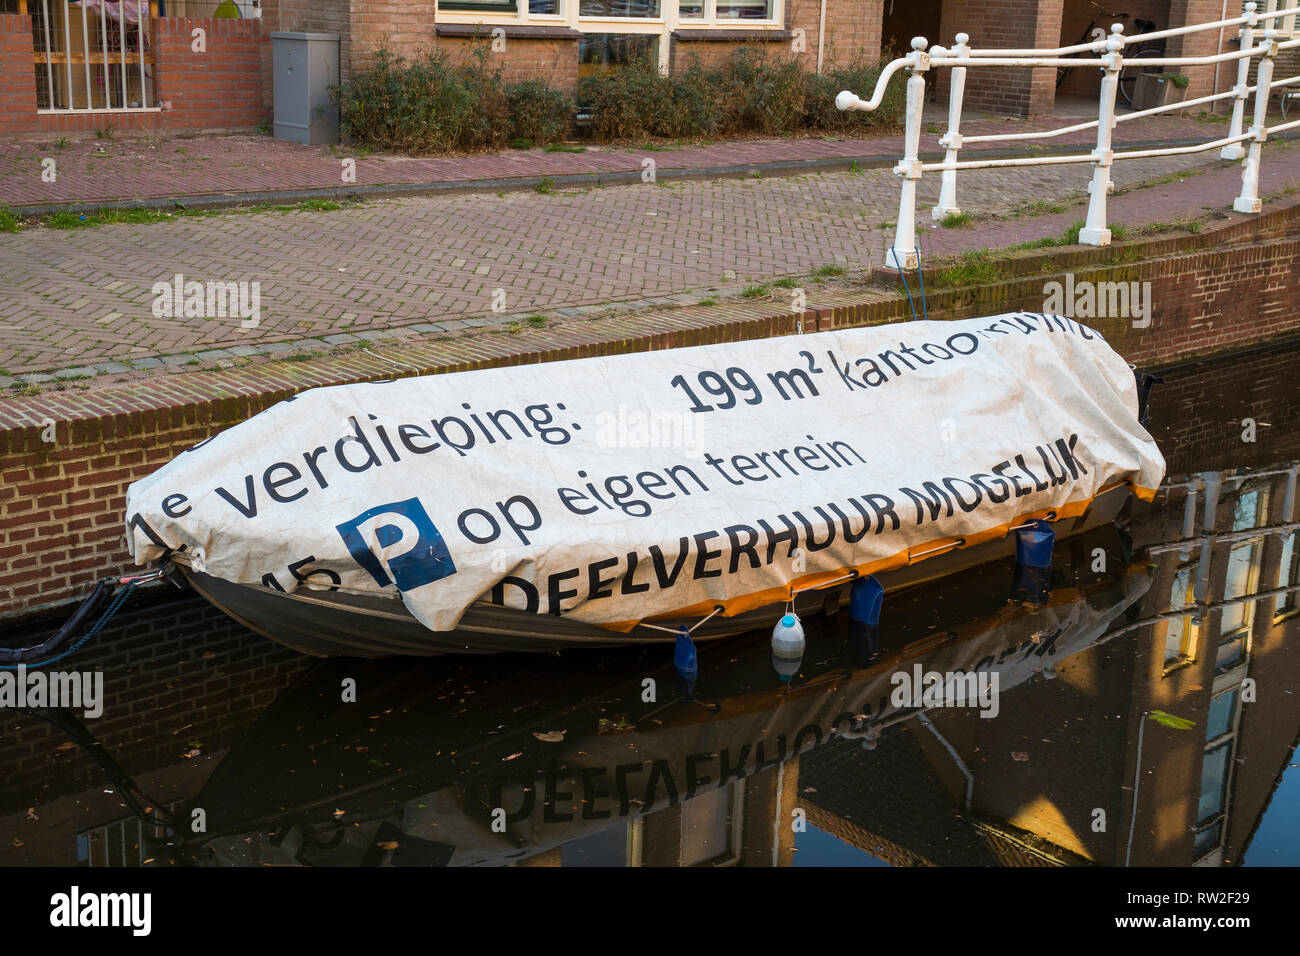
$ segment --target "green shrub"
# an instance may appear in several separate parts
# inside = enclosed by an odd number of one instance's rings
[[[652,137],[679,138],[750,133],[769,135],[807,130],[846,132],[899,125],[906,97],[901,81],[892,84],[880,109],[872,112],[838,112],[833,97],[844,88],[869,96],[880,73],[880,64],[858,66],[817,76],[804,73],[795,62],[740,46],[722,66],[706,70],[697,61],[678,77],[661,76],[653,60],[644,59],[611,72],[581,78],[576,100],[592,113],[593,133],[605,140],[644,140]],[[505,85],[486,44],[477,44],[462,63],[452,66],[442,54],[426,54],[412,61],[381,50],[370,67],[355,72],[347,83],[330,91],[340,110],[342,134],[354,145],[411,153],[466,151],[552,143],[568,134],[575,104],[567,95],[534,80]]]
[[[672,109],[669,135],[676,137],[704,137],[716,134],[722,119],[722,109],[717,100],[716,90],[710,74],[696,62],[680,77],[673,80]]]
[[[489,61],[493,59],[487,43],[476,43],[466,60],[455,70],[457,78],[468,92],[473,106],[462,126],[459,144],[463,150],[502,149],[508,141],[511,124],[510,104],[502,78],[499,57],[495,67],[489,67]]]
[[[530,140],[533,144],[541,145],[563,139],[569,132],[573,114],[573,104],[568,96],[547,86],[541,82],[529,80],[513,84],[506,88],[512,138]]]
[[[581,78],[578,89],[579,100],[591,110],[594,131],[604,139],[643,138],[647,136],[672,136],[675,80],[660,75],[655,64],[648,60],[640,60],[621,69]]]
[[[443,152],[503,147],[508,140],[509,106],[498,69],[489,69],[486,45],[479,45],[462,65],[452,67],[443,54],[426,54],[412,61],[380,49],[371,66],[354,72],[348,83],[331,88],[332,100],[339,106],[341,133],[353,144],[410,153]]]
[[[806,97],[804,75],[796,62],[771,59],[748,47],[739,47],[713,77],[715,95],[722,111],[721,131],[725,133],[757,132],[766,134],[798,130],[802,124]]]

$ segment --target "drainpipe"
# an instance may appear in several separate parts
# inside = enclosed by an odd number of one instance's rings
[[[927,717],[923,711],[917,714],[920,723],[929,730],[949,754],[955,765],[965,778],[966,784],[963,806],[963,812],[969,812],[971,807],[974,783],[974,776],[959,754]]]
[[[823,71],[824,55],[824,48],[826,17],[827,0],[821,0],[820,9],[817,62],[816,71],[819,76]]]
[[[1215,94],[1219,93],[1220,63],[1216,62],[1214,68],[1213,84],[1212,93]],[[1216,54],[1223,54],[1224,34],[1224,28],[1221,26],[1218,31],[1218,43]],[[1220,17],[1221,21],[1226,19],[1228,0],[1223,0]],[[1215,100],[1210,106],[1210,111],[1212,114],[1216,112],[1219,101]]]
[[[1129,867],[1131,863],[1131,856],[1138,804],[1138,798],[1140,783],[1141,761],[1142,747],[1145,722],[1150,712],[1145,710],[1139,718],[1139,731],[1137,745],[1137,754],[1133,790],[1133,799],[1128,837],[1127,841],[1124,867]]]

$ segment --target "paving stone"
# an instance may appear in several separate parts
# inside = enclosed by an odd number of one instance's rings
[[[0,288],[4,288],[0,354],[10,377],[80,362],[88,366],[140,356],[133,368],[183,368],[200,351],[204,362],[327,349],[337,343],[495,327],[532,316],[605,317],[673,303],[694,304],[722,284],[733,291],[843,261],[853,273],[879,262],[897,214],[899,183],[888,168],[785,179],[681,180],[671,189],[645,189],[640,183],[544,196],[526,192],[415,197],[299,217],[269,212],[114,226],[110,243],[102,230],[29,230],[5,238],[0,258]],[[918,187],[918,233],[925,258],[1061,235],[1082,213],[1090,167],[1062,166],[962,171],[957,196],[964,209],[983,217],[976,228],[940,229],[928,220],[941,177],[927,174]],[[1222,165],[1213,152],[1117,163],[1113,174],[1121,188],[1186,170],[1206,170],[1186,181],[1118,194],[1110,202],[1110,221],[1130,227],[1200,215],[1204,206],[1227,210],[1240,186],[1240,167]],[[167,262],[169,272],[209,276],[234,259],[257,263],[262,282],[260,326],[235,337],[229,323],[158,319],[148,314],[154,271],[140,264]],[[894,150],[898,137],[865,141],[786,140],[733,143],[675,151],[659,165],[749,165],[765,159],[868,155],[863,150]],[[557,159],[538,150],[511,165],[492,155],[400,163],[362,161],[380,183],[383,171],[472,170],[476,176],[525,175]],[[153,190],[212,186],[200,171],[158,179],[160,166],[123,164],[99,175],[67,178],[80,189]],[[312,187],[320,152],[277,146],[278,163],[263,170],[249,159],[247,189]],[[1300,184],[1300,149],[1268,149],[1262,167],[1264,195]],[[640,170],[634,152],[615,149],[561,157],[571,171]],[[1046,196],[1076,202],[1062,213],[993,218]],[[0,202],[18,201],[4,172],[19,162],[9,144],[0,143]],[[1187,134],[1223,126],[1189,121],[1154,125],[1143,136]],[[506,289],[513,316],[483,315],[497,287]],[[216,157],[230,145],[189,141],[197,152]],[[251,157],[262,156],[258,138],[234,138]],[[213,348],[236,337],[242,345]],[[406,325],[431,313],[440,318]]]

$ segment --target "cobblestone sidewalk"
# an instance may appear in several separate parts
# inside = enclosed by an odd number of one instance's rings
[[[898,180],[886,169],[769,179],[727,179],[540,193],[477,194],[378,201],[336,210],[267,210],[69,231],[36,227],[0,237],[0,387],[20,376],[32,380],[208,363],[215,360],[387,337],[396,329],[421,334],[463,334],[465,329],[525,321],[530,314],[582,309],[617,301],[630,310],[650,301],[696,302],[784,276],[801,276],[833,263],[853,272],[879,263],[891,236],[899,194]],[[981,219],[963,228],[933,228],[927,215],[939,186],[937,175],[923,179],[918,206],[924,225],[921,246],[926,257],[1058,236],[1082,216],[1088,165],[964,172],[958,193],[963,208]],[[1240,166],[1206,153],[1118,163],[1110,219],[1131,228],[1207,215],[1233,216],[1230,202],[1240,188]],[[195,280],[259,283],[260,322],[247,330],[233,320],[155,316],[155,283],[171,283],[176,274]],[[1266,148],[1261,189],[1267,195],[1300,186],[1300,149],[1277,143]],[[1017,215],[1027,204],[1045,201],[1074,204],[1060,211]],[[1163,177],[1171,181],[1132,192],[1125,189]],[[1189,181],[1172,181],[1179,172],[1195,174]]]
[[[582,152],[548,152],[541,149],[455,157],[408,157],[353,154],[330,147],[311,147],[254,135],[170,137],[123,135],[114,138],[0,143],[0,204],[14,207],[162,199],[192,200],[226,195],[245,197],[301,190],[461,184],[478,183],[490,189],[505,181],[581,175],[604,176],[640,176],[645,159],[652,159],[661,173],[770,167],[785,164],[894,164],[904,149],[901,135],[892,133],[868,138],[802,138],[741,140],[705,145],[648,144],[643,147],[584,146]],[[1170,115],[1116,126],[1116,143],[1166,143],[1218,138],[1228,128],[1222,123]],[[963,124],[966,135],[1045,129],[1079,121],[1077,116],[1048,117],[1029,122],[1003,117],[976,117]],[[946,127],[946,111],[931,103],[926,112],[922,149],[938,153],[937,137]],[[1085,130],[1040,142],[1045,148],[1089,146],[1095,142],[1095,130]],[[355,159],[355,181],[344,182],[342,161]],[[1016,144],[972,144],[968,151],[1008,149]],[[54,161],[55,178],[43,177],[49,159]]]

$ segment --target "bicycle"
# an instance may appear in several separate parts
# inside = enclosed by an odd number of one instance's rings
[[[1099,13],[1095,14],[1076,42],[1080,44],[1105,40],[1108,35],[1108,28],[1098,26],[1098,18],[1106,18],[1107,24],[1129,19],[1129,14],[1108,11],[1094,0],[1090,0],[1091,4]],[[1118,94],[1131,106],[1133,92],[1140,67],[1125,67],[1120,71]],[[1164,55],[1166,42],[1162,39],[1145,44],[1130,50],[1126,49],[1125,56],[1132,57]],[[1132,21],[1138,30],[1133,37],[1154,31],[1156,25],[1153,21],[1137,18]],[[1058,67],[1056,85],[1058,89],[1075,67]]]

